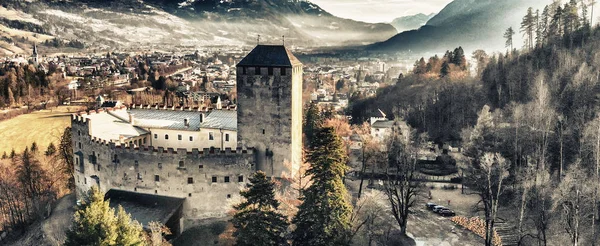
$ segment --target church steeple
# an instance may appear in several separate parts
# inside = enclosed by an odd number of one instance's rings
[[[34,44],[33,49],[32,56],[34,63],[36,63],[37,65],[38,61],[38,55],[37,46],[38,45]]]

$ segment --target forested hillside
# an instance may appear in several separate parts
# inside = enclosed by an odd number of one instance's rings
[[[600,190],[600,27],[590,25],[588,9],[577,0],[563,4],[555,3],[537,11],[530,8],[522,19],[521,26],[511,28],[521,32],[517,34],[509,31],[505,35],[507,47],[520,45],[512,42],[513,35],[523,35],[526,42],[522,50],[510,50],[506,53],[488,56],[483,50],[473,52],[473,69],[477,73],[467,77],[456,69],[444,72],[436,68],[436,58],[417,60],[413,74],[400,77],[396,85],[380,90],[377,97],[360,100],[353,105],[351,111],[354,120],[363,120],[379,108],[390,114],[402,117],[421,132],[426,132],[438,143],[451,141],[464,147],[464,154],[471,158],[474,170],[483,170],[487,162],[497,190],[496,198],[482,197],[487,225],[493,228],[493,221],[500,216],[516,226],[517,239],[526,245],[591,245],[599,239]],[[500,213],[493,212],[494,199],[500,203]],[[447,55],[440,60],[451,61]],[[479,185],[475,181],[471,187]]]

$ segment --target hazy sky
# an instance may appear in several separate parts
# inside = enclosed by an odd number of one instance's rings
[[[453,0],[309,0],[318,5],[327,11],[335,15],[340,17],[369,22],[389,22],[398,17],[422,13],[427,14],[440,12],[439,11]]]

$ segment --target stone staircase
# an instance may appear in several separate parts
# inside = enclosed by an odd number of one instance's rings
[[[505,246],[514,246],[518,245],[520,239],[518,234],[517,227],[514,225],[498,220],[500,221],[496,221],[494,227],[496,231],[500,237],[502,241],[502,245]]]

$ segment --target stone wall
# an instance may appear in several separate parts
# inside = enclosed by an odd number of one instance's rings
[[[100,140],[90,137],[88,130],[89,119],[74,115],[72,121],[72,137],[75,162],[75,170],[74,175],[78,196],[87,190],[93,185],[97,185],[105,192],[111,189],[117,189],[175,197],[186,198],[183,211],[183,228],[199,220],[207,218],[224,218],[232,205],[241,202],[239,191],[244,188],[249,176],[255,171],[254,149],[193,149],[189,152],[185,149],[169,149],[149,147],[145,148],[131,148]]]

